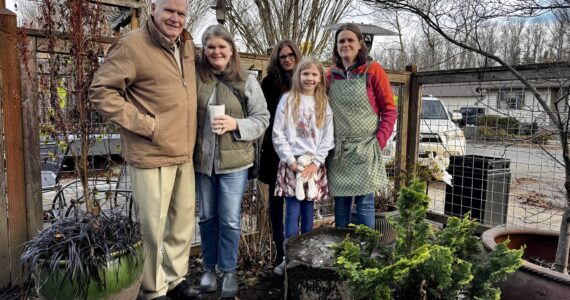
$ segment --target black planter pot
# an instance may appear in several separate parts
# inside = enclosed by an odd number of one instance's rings
[[[380,239],[380,243],[387,244],[394,242],[397,237],[397,232],[392,224],[390,224],[389,219],[399,215],[399,212],[395,208],[391,207],[389,211],[380,211],[382,212],[376,211],[375,214],[375,229],[379,231],[382,235]],[[357,218],[357,214],[354,209],[351,213],[351,222],[356,224]]]
[[[351,299],[348,288],[338,273],[338,268],[334,267],[334,252],[331,247],[333,243],[339,243],[343,241],[347,234],[355,232],[351,229],[341,228],[319,227],[305,234],[294,236],[289,239],[286,244],[286,257],[287,265],[285,275],[285,291],[286,299],[305,300],[311,299],[344,300]]]

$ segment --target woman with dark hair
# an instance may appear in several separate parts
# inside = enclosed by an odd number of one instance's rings
[[[259,180],[269,185],[269,212],[276,252],[276,256],[274,264],[276,267],[282,262],[284,254],[283,244],[284,240],[283,215],[283,210],[284,202],[283,197],[274,196],[279,159],[274,149],[271,137],[277,106],[282,95],[291,89],[291,79],[294,69],[301,59],[301,54],[297,46],[291,40],[282,40],[274,46],[269,59],[269,65],[267,69],[267,75],[262,81],[261,86],[267,103],[267,107],[271,115],[269,128],[266,132],[262,146],[261,163],[264,167],[260,169]]]
[[[231,34],[222,25],[212,25],[205,30],[202,39],[202,54],[198,63],[197,90],[197,137],[193,160],[195,169],[197,193],[199,204],[199,221],[204,269],[200,284],[202,292],[215,292],[217,288],[216,267],[223,273],[221,293],[221,297],[234,297],[240,291],[236,273],[237,257],[241,231],[241,204],[246,185],[248,170],[253,164],[254,158],[253,141],[263,134],[269,123],[269,115],[263,93],[255,77],[240,67],[240,58]],[[214,106],[225,106],[220,115],[211,114]]]
[[[381,151],[385,146],[393,130],[397,115],[394,99],[387,75],[379,63],[368,59],[368,52],[361,32],[356,24],[343,24],[336,30],[333,51],[333,65],[329,70],[327,76],[330,104],[333,111],[335,143],[334,154],[329,156],[328,171],[330,192],[335,198],[335,222],[337,227],[346,227],[350,222],[353,199],[357,207],[357,223],[374,228],[375,211],[374,204],[374,193],[384,186],[388,184],[385,168]]]

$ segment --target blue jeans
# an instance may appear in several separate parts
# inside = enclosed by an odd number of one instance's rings
[[[237,258],[241,229],[241,206],[243,194],[245,190],[247,179],[248,169],[228,174],[212,174],[211,177],[197,172],[195,177],[196,181],[197,193],[199,201],[199,221],[201,240],[201,244],[205,269],[214,269],[217,265],[219,270],[226,272],[235,271],[237,263]]]
[[[301,224],[301,233],[305,233],[311,231],[313,227],[313,206],[314,202],[306,200],[304,201],[300,201],[295,197],[285,197],[286,201],[285,230],[285,239],[287,239],[291,236],[295,235],[299,233],[299,217]]]
[[[357,208],[357,224],[363,224],[374,229],[375,225],[374,193],[364,195],[354,196]],[[336,227],[347,227],[350,222],[351,216],[352,201],[353,197],[335,197],[335,221]]]

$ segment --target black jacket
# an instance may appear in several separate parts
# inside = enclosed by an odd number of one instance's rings
[[[270,124],[265,134],[262,146],[261,161],[261,165],[259,177],[259,180],[267,184],[275,185],[277,172],[279,162],[279,158],[275,152],[272,141],[272,133],[276,110],[282,95],[290,89],[290,83],[282,84],[278,83],[277,75],[272,72],[268,72],[268,74],[262,81],[261,85],[267,104],[267,108],[270,113]]]

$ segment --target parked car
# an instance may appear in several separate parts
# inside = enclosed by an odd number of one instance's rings
[[[485,108],[481,107],[460,107],[459,111],[462,115],[462,119],[458,121],[460,126],[473,125],[477,125],[478,121],[481,117],[485,115]]]
[[[465,155],[466,151],[466,143],[464,133],[453,121],[459,121],[463,116],[459,113],[450,113],[442,101],[434,96],[424,96],[422,99],[422,112],[420,118],[420,129],[419,148],[418,152],[419,156],[419,164],[425,166],[429,165],[430,159],[443,159],[446,167],[449,165],[449,157],[452,155]],[[397,127],[396,125],[394,131],[383,153],[387,165],[393,165],[393,161],[395,156],[395,139]]]

